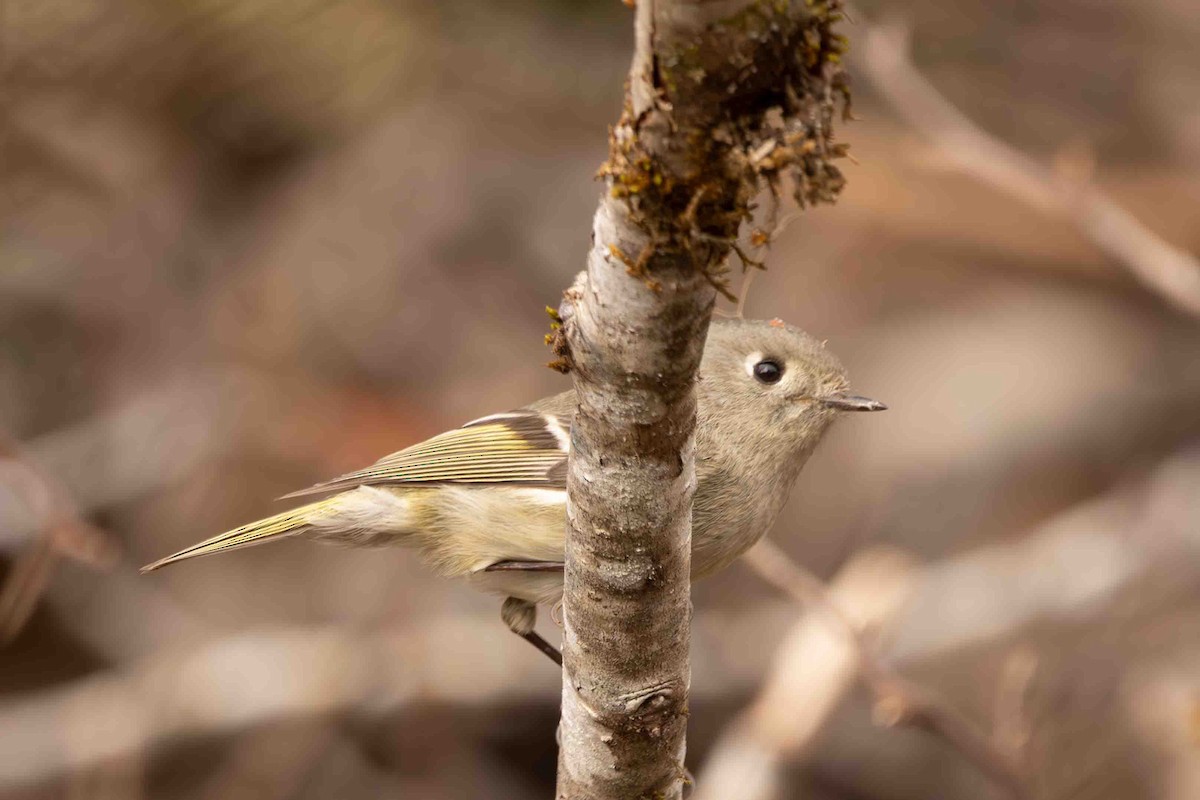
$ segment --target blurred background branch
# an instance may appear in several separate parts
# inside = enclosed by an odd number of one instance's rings
[[[1046,167],[986,132],[944,98],[914,66],[910,54],[911,28],[899,21],[883,24],[867,24],[863,36],[863,60],[869,78],[894,111],[945,151],[946,155],[971,175],[1043,211],[1071,219],[1089,240],[1149,288],[1182,311],[1200,316],[1200,260],[1165,241],[1092,184],[1093,156],[1082,164],[1061,159],[1057,169]]]
[[[8,642],[17,635],[28,620],[38,599],[46,587],[57,560],[63,556],[94,568],[111,568],[118,555],[108,533],[81,519],[68,493],[54,480],[24,457],[15,442],[0,432],[0,471],[8,501],[4,503],[4,508],[23,511],[27,521],[36,531],[13,561],[9,572],[0,588],[0,641]],[[9,519],[5,525],[7,539],[20,538],[20,532],[12,530],[22,523]]]
[[[732,721],[715,745],[697,783],[696,800],[713,800],[736,795],[751,800],[766,800],[784,795],[783,765],[804,756],[861,675],[862,647],[868,646],[857,640],[858,632],[878,630],[900,612],[916,567],[896,552],[867,551],[855,555],[835,577],[829,591],[835,600],[814,597],[814,585],[806,578],[794,581],[796,567],[767,540],[763,540],[744,558],[767,581],[802,603],[806,613],[787,635],[774,656],[771,670],[751,705]],[[853,618],[857,629],[847,630],[841,613]],[[826,602],[837,603],[836,619],[830,619]]]
[[[807,697],[828,697],[822,705],[836,706],[854,678],[863,681],[873,697],[875,719],[885,727],[914,726],[942,739],[1016,799],[1030,796],[1013,758],[933,692],[893,672],[876,657],[873,645],[866,637],[890,621],[917,577],[915,568],[901,554],[869,551],[858,555],[845,566],[844,585],[834,600],[819,580],[793,562],[767,539],[746,556],[747,563],[766,581],[802,605],[817,625],[832,628],[846,654],[845,665],[836,671],[840,677],[818,682],[787,675],[815,661],[809,650],[829,650],[828,644],[793,645],[786,656],[778,657],[776,681],[800,686]],[[791,720],[804,719],[795,715],[803,698],[771,698],[768,688],[759,699],[759,708],[785,709]],[[822,726],[800,722],[801,739],[813,738]],[[804,750],[804,740],[787,748],[794,751]]]

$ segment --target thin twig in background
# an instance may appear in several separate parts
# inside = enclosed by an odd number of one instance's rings
[[[1025,714],[1025,706],[1030,686],[1037,672],[1039,659],[1037,653],[1030,648],[1022,646],[1016,648],[1005,658],[995,699],[993,716],[994,724],[992,738],[1006,751],[1020,756],[1030,737],[1030,725]]]
[[[0,591],[0,642],[8,643],[14,640],[31,617],[38,600],[47,586],[57,560],[56,554],[53,549],[49,529],[44,530],[21,552],[13,563]]]
[[[39,524],[39,534],[17,557],[0,591],[0,642],[9,642],[18,635],[32,614],[38,599],[46,589],[59,557],[66,557],[95,568],[109,568],[116,562],[117,553],[111,538],[102,530],[82,520],[68,494],[58,482],[24,458],[15,442],[0,433],[0,462],[6,468],[0,473],[25,501]]]
[[[1085,182],[1075,181],[1045,166],[982,130],[943,96],[916,68],[911,60],[909,30],[903,23],[864,24],[862,64],[870,81],[898,114],[939,146],[962,170],[1026,203],[1047,212],[1065,215],[1100,250],[1127,269],[1137,280],[1181,310],[1200,316],[1200,259],[1169,244],[1099,190]]]
[[[55,431],[24,447],[0,431],[0,486],[19,501],[7,507],[0,502],[0,543],[13,554],[12,566],[0,589],[0,642],[11,641],[25,627],[62,556],[96,569],[109,569],[119,557],[111,535],[82,519],[86,510],[104,504],[122,502],[181,478],[197,465],[220,451],[226,438],[215,434],[215,404],[210,398],[221,392],[252,394],[248,387],[256,378],[227,371],[215,371],[185,380],[171,380],[112,410]],[[119,452],[138,452],[137,459],[114,457]]]
[[[806,613],[788,632],[772,658],[772,665],[753,702],[726,730],[714,747],[697,784],[695,800],[716,800],[733,796],[744,800],[764,800],[781,796],[783,765],[807,756],[816,738],[827,726],[857,682],[859,671],[855,643],[815,613]],[[874,549],[856,554],[836,576],[831,589],[841,607],[851,614],[860,627],[875,629],[889,622],[901,611],[912,588],[915,568],[910,559],[894,551]]]
[[[974,725],[933,693],[889,669],[862,638],[861,623],[857,623],[831,598],[820,580],[794,562],[769,540],[765,540],[745,555],[746,563],[766,581],[807,608],[818,613],[852,645],[859,674],[874,697],[876,721],[889,727],[904,725],[919,728],[943,739],[963,756],[1016,798],[1029,797],[1025,782],[1013,759]]]

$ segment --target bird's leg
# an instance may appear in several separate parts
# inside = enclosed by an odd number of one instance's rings
[[[502,619],[509,629],[532,644],[558,665],[562,666],[562,656],[559,650],[548,642],[534,630],[537,613],[537,605],[515,597],[507,597],[503,603],[501,613]]]

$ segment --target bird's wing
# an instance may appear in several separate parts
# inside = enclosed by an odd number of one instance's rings
[[[531,409],[522,409],[479,419],[382,458],[372,466],[285,496],[291,497],[342,490],[366,485],[445,484],[512,484],[564,489],[569,438],[569,421],[555,414]]]

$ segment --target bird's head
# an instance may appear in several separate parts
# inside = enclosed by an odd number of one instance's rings
[[[833,419],[843,412],[885,410],[885,404],[850,393],[846,372],[839,360],[818,340],[799,329],[777,320],[717,320],[712,321],[701,366],[698,388],[698,412],[706,425],[725,440],[725,444],[740,448],[758,447],[777,452],[781,447],[788,451],[807,452],[813,447]]]

